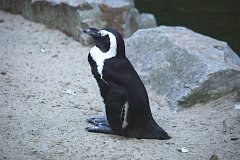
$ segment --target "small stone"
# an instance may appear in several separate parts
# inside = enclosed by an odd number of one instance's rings
[[[178,149],[179,152],[184,153],[188,153],[190,151],[184,147],[180,149]]]
[[[225,119],[223,122],[223,133],[227,133],[227,124]]]
[[[223,50],[224,47],[222,46],[215,46],[213,47],[219,50]]]
[[[240,104],[235,104],[234,109],[236,110],[240,110]]]
[[[230,139],[233,141],[235,141],[239,139],[238,137],[234,137]]]
[[[76,92],[71,89],[67,89],[66,92],[66,94],[72,95],[76,95]]]
[[[31,154],[36,155],[37,153],[37,151],[35,150],[31,152],[33,153]]]
[[[8,74],[4,71],[1,71],[2,76],[3,75],[4,75]]]
[[[210,158],[209,160],[219,160],[217,155],[215,154],[213,154]]]

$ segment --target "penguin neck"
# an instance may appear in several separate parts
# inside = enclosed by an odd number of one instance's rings
[[[117,43],[116,56],[119,57],[125,57],[125,47],[124,40],[122,39],[117,39]]]

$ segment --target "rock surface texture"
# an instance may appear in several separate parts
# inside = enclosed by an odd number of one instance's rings
[[[131,61],[146,84],[148,85],[159,94],[165,97],[169,101],[171,108],[175,110],[184,107],[191,106],[200,102],[203,103],[216,99],[231,92],[240,90],[240,59],[225,42],[219,41],[202,35],[182,27],[168,27],[162,26],[156,28],[139,30],[126,40],[126,52]]]
[[[153,15],[149,14],[139,14],[138,10],[134,6],[134,0],[120,0],[116,1],[112,0],[50,0],[24,0],[20,1],[16,0],[0,0],[0,9],[6,10],[16,14],[22,14],[26,18],[33,21],[45,24],[49,27],[58,29],[77,40],[84,44],[88,44],[90,42],[90,38],[83,33],[82,30],[84,28],[91,27],[100,28],[111,27],[115,28],[119,31],[126,37],[128,37],[138,29],[143,28],[156,27],[156,21]]]

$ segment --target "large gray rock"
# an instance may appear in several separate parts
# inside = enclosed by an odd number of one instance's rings
[[[157,23],[155,18],[153,14],[146,13],[142,13],[141,15],[140,13],[140,16],[138,20],[139,28],[140,29],[153,28],[157,26]]]
[[[137,70],[144,82],[159,94],[164,97],[169,101],[170,105],[173,110],[183,107],[188,107],[200,102],[207,102],[211,100],[216,99],[228,93],[240,90],[240,59],[225,42],[219,41],[202,35],[182,27],[170,27],[163,26],[155,28],[139,30],[126,40],[126,49],[127,55]]]
[[[12,12],[12,13],[21,14],[26,18],[31,20],[37,22],[45,24],[49,27],[58,29],[73,37],[75,39],[83,43],[83,44],[87,44],[90,42],[90,38],[83,33],[81,29],[88,27],[103,28],[108,27],[112,27],[116,29],[122,33],[125,37],[129,37],[133,33],[139,28],[147,28],[156,26],[156,22],[154,16],[150,14],[139,14],[138,10],[134,6],[134,0],[117,0],[119,1],[111,0],[20,0],[0,0],[0,9]]]

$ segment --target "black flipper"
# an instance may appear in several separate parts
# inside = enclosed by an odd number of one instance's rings
[[[114,83],[110,82],[109,83],[109,87],[110,85],[109,92],[109,93],[106,104],[106,112],[108,123],[109,121],[110,126],[115,133],[115,134],[120,135],[125,135],[123,134],[122,123],[122,115],[121,117],[123,107],[127,101],[127,95],[128,93],[126,88],[122,86],[120,86]]]

